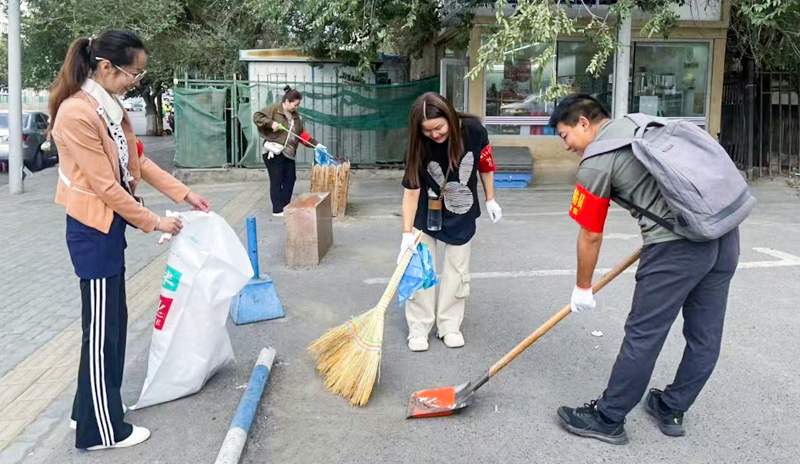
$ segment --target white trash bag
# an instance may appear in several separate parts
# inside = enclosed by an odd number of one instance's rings
[[[197,393],[213,375],[235,359],[226,326],[231,301],[251,279],[254,274],[246,251],[236,234],[223,218],[214,213],[187,212],[179,214],[184,226],[181,233],[172,238],[167,266],[162,284],[158,310],[155,321],[149,356],[147,374],[139,400],[131,409],[138,409]]]

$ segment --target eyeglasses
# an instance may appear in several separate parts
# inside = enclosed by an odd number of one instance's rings
[[[96,57],[97,60],[108,61],[116,68],[120,71],[121,71],[133,79],[134,82],[140,82],[146,75],[148,70],[144,70],[138,74],[134,75],[120,67],[110,62],[110,61],[100,57]]]

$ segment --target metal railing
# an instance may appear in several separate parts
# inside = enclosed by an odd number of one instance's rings
[[[28,96],[22,95],[22,111],[48,111],[49,96]],[[9,109],[9,98],[7,94],[0,94],[0,110],[4,111]]]
[[[800,171],[800,75],[792,72],[760,72],[749,86],[742,75],[726,75],[723,94],[720,142],[740,168],[755,176],[778,175]],[[752,99],[748,98],[748,92],[753,92]],[[752,113],[752,122],[747,121]],[[752,100],[752,105],[748,105],[748,100]],[[752,155],[749,149],[752,142]]]
[[[359,101],[384,102],[390,104],[411,97],[408,86],[417,84],[368,85],[345,82],[338,72],[317,72],[311,75],[293,70],[265,75],[252,75],[252,80],[226,79],[210,79],[204,76],[191,78],[187,75],[175,81],[176,87],[196,89],[212,88],[226,90],[225,111],[227,146],[227,165],[239,167],[263,167],[261,156],[261,137],[252,122],[252,114],[270,104],[280,102],[287,84],[304,95],[300,113],[307,132],[330,150],[333,155],[349,160],[354,167],[393,167],[403,164],[407,139],[407,115],[403,120],[403,128],[396,124],[387,129],[384,121],[374,120],[374,129],[369,128],[371,112],[381,115],[380,109],[360,107]],[[296,160],[299,166],[309,166],[313,164],[314,151],[309,149],[297,149]],[[176,123],[182,116],[176,111]],[[438,90],[438,79],[434,90]],[[409,101],[403,108],[411,106]]]

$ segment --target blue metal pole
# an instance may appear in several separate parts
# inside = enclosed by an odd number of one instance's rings
[[[251,217],[246,220],[247,226],[248,250],[249,256],[254,273],[254,279],[260,278],[259,267],[257,243],[257,238],[256,217]]]

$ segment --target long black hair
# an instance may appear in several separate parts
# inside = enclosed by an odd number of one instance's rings
[[[51,128],[61,104],[68,98],[80,90],[83,84],[93,71],[97,69],[97,58],[100,57],[119,67],[128,66],[133,63],[137,54],[142,51],[147,51],[145,45],[135,33],[127,30],[108,30],[96,38],[81,38],[74,41],[69,48],[63,65],[51,87],[49,105],[51,120]]]

